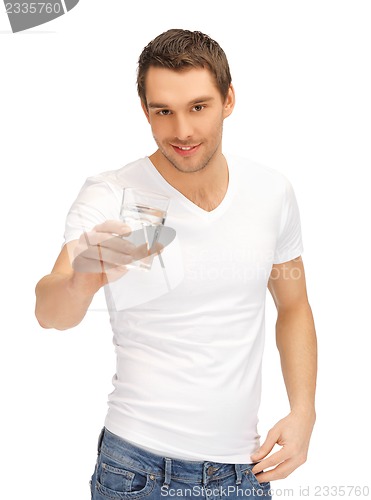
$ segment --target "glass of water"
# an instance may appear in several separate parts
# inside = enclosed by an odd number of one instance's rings
[[[132,233],[125,238],[136,246],[138,250],[137,255],[137,259],[127,266],[130,269],[150,270],[152,265],[153,259],[156,253],[156,244],[159,239],[162,227],[165,221],[170,199],[165,196],[149,191],[129,187],[123,189],[123,198],[121,208],[120,217],[122,221],[130,226]]]

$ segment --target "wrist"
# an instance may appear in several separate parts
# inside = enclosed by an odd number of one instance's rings
[[[84,298],[90,301],[97,291],[104,285],[103,280],[102,274],[98,273],[84,273],[75,271],[70,278],[68,284],[69,292],[79,298]]]
[[[291,408],[290,413],[297,416],[304,417],[311,420],[315,423],[316,417],[316,413],[315,406],[313,405],[292,405]]]

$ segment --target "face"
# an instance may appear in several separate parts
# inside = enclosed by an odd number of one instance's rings
[[[179,171],[186,173],[194,172],[204,169],[211,161],[217,161],[221,154],[221,147],[223,120],[232,113],[234,105],[234,93],[231,85],[227,98],[223,99],[217,87],[213,76],[208,69],[196,68],[178,71],[162,68],[150,67],[146,76],[146,91],[147,107],[142,103],[143,109],[151,126],[154,139],[157,143],[162,161],[168,162]]]

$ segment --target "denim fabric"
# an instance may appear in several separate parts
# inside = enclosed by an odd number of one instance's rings
[[[98,455],[94,473],[91,479],[91,500],[111,500],[116,499],[137,500],[169,500],[176,497],[199,498],[206,500],[234,500],[240,498],[246,500],[260,498],[271,499],[270,483],[259,483],[256,477],[252,472],[253,464],[228,464],[206,461],[202,462],[174,459],[154,454],[132,444],[113,434],[104,428],[100,435],[98,445]]]

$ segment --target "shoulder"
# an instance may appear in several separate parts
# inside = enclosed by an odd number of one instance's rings
[[[281,172],[276,169],[255,161],[248,158],[232,155],[227,155],[226,157],[231,173],[235,175],[237,181],[240,186],[248,186],[256,190],[262,191],[267,194],[285,195],[289,189],[291,191],[291,184],[288,178]]]
[[[117,169],[103,171],[88,177],[85,181],[81,189],[80,194],[87,193],[103,194],[103,193],[121,197],[123,187],[127,186],[131,184],[135,184],[135,179],[141,176],[148,160],[147,157],[145,157],[129,163]]]
[[[97,183],[106,183],[109,185],[122,188],[126,183],[126,179],[130,177],[139,177],[146,166],[148,162],[148,158],[144,157],[129,163],[117,169],[109,170],[98,173],[87,178],[86,182],[90,184]]]

